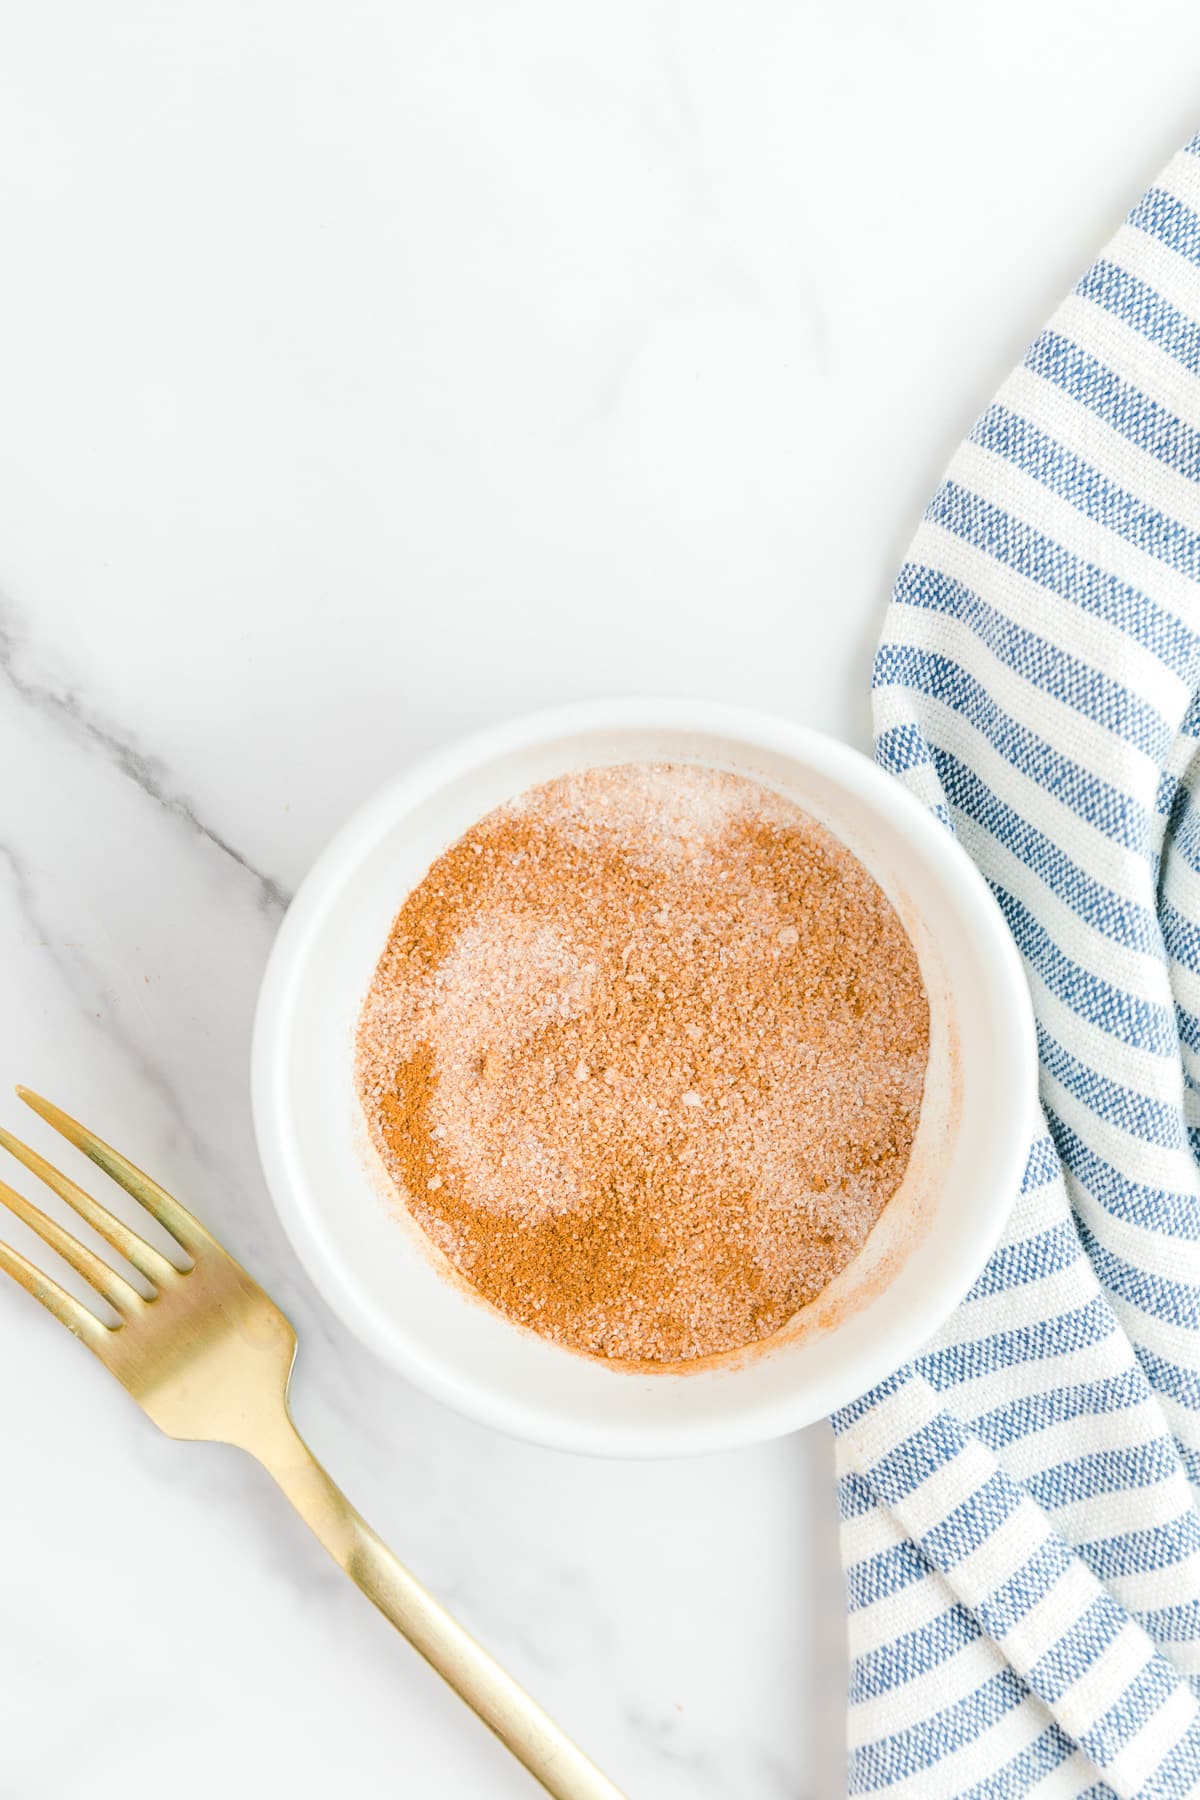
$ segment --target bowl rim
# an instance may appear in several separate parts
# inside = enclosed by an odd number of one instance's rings
[[[713,1452],[764,1441],[813,1423],[858,1397],[899,1368],[942,1326],[973,1285],[999,1240],[1019,1191],[1037,1109],[1037,1048],[1031,1001],[1021,956],[989,886],[958,840],[906,786],[853,746],[791,719],[724,702],[647,696],[579,701],[521,714],[432,750],[390,778],[354,810],[310,866],[281,922],[260,984],[251,1047],[251,1104],[258,1151],[270,1197],[288,1239],[314,1285],[348,1330],[384,1361],[435,1398],[481,1423],[550,1448],[604,1456],[648,1458]],[[287,1123],[286,1083],[291,1023],[307,956],[326,914],[371,851],[403,815],[461,776],[519,750],[556,738],[630,729],[679,731],[735,740],[749,750],[775,752],[838,781],[875,811],[882,804],[943,887],[953,890],[972,934],[984,933],[996,957],[1012,1030],[1009,1049],[1020,1065],[1014,1087],[1026,1110],[1011,1120],[1006,1163],[990,1171],[988,1185],[997,1198],[930,1296],[930,1303],[886,1335],[886,1355],[864,1377],[861,1353],[853,1366],[807,1383],[802,1394],[762,1398],[753,1405],[671,1428],[564,1417],[449,1367],[399,1320],[383,1330],[334,1261],[326,1256],[308,1212],[307,1181],[300,1152]]]

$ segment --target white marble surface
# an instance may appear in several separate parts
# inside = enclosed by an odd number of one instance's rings
[[[0,1080],[39,1084],[108,1131],[202,1210],[294,1317],[303,1343],[295,1397],[301,1426],[379,1527],[639,1800],[811,1800],[840,1793],[842,1634],[826,1432],[702,1463],[636,1467],[571,1460],[505,1441],[438,1408],[377,1366],[329,1316],[280,1238],[257,1172],[247,1107],[247,1043],[256,983],[284,900],[331,829],[380,778],[447,735],[534,705],[602,691],[673,690],[766,705],[864,742],[870,645],[904,538],[958,434],[1143,183],[1195,125],[1200,13],[1184,0],[853,3],[447,0],[436,6],[269,0],[175,5],[0,5]],[[60,1330],[14,1291],[0,1290],[3,1577],[0,1587],[0,1793],[15,1800],[118,1800],[136,1763],[146,1790],[176,1797],[377,1793],[517,1800],[532,1789],[313,1548],[264,1479],[232,1452],[165,1441]]]

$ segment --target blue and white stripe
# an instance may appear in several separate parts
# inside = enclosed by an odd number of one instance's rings
[[[961,447],[927,512],[896,585],[874,671],[878,757],[951,827],[988,878],[1024,957],[1038,1021],[1043,1119],[1004,1240],[956,1316],[908,1367],[835,1417],[852,1669],[849,1714],[852,1792],[904,1796],[1200,1796],[1200,673],[1200,136],[1178,155],[1038,338]]]

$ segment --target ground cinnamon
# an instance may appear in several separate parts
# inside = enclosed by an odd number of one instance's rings
[[[715,770],[666,764],[588,770],[550,783],[486,817],[437,860],[399,911],[364,1007],[358,1034],[358,1087],[375,1144],[414,1218],[470,1283],[502,1312],[556,1341],[602,1357],[672,1362],[740,1347],[773,1333],[851,1260],[903,1176],[917,1125],[928,1047],[928,1009],[914,952],[888,899],[849,850],[791,803],[756,783]]]

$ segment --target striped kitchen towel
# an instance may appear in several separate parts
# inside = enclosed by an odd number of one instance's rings
[[[851,1656],[850,1789],[889,1796],[1182,1796],[1200,1793],[1200,749],[1200,136],[1170,164],[1036,341],[955,456],[899,574],[874,672],[878,759],[944,818],[988,878],[1023,955],[1039,1027],[1042,1116],[1005,1238],[960,1310],[915,1361],[835,1418]]]

